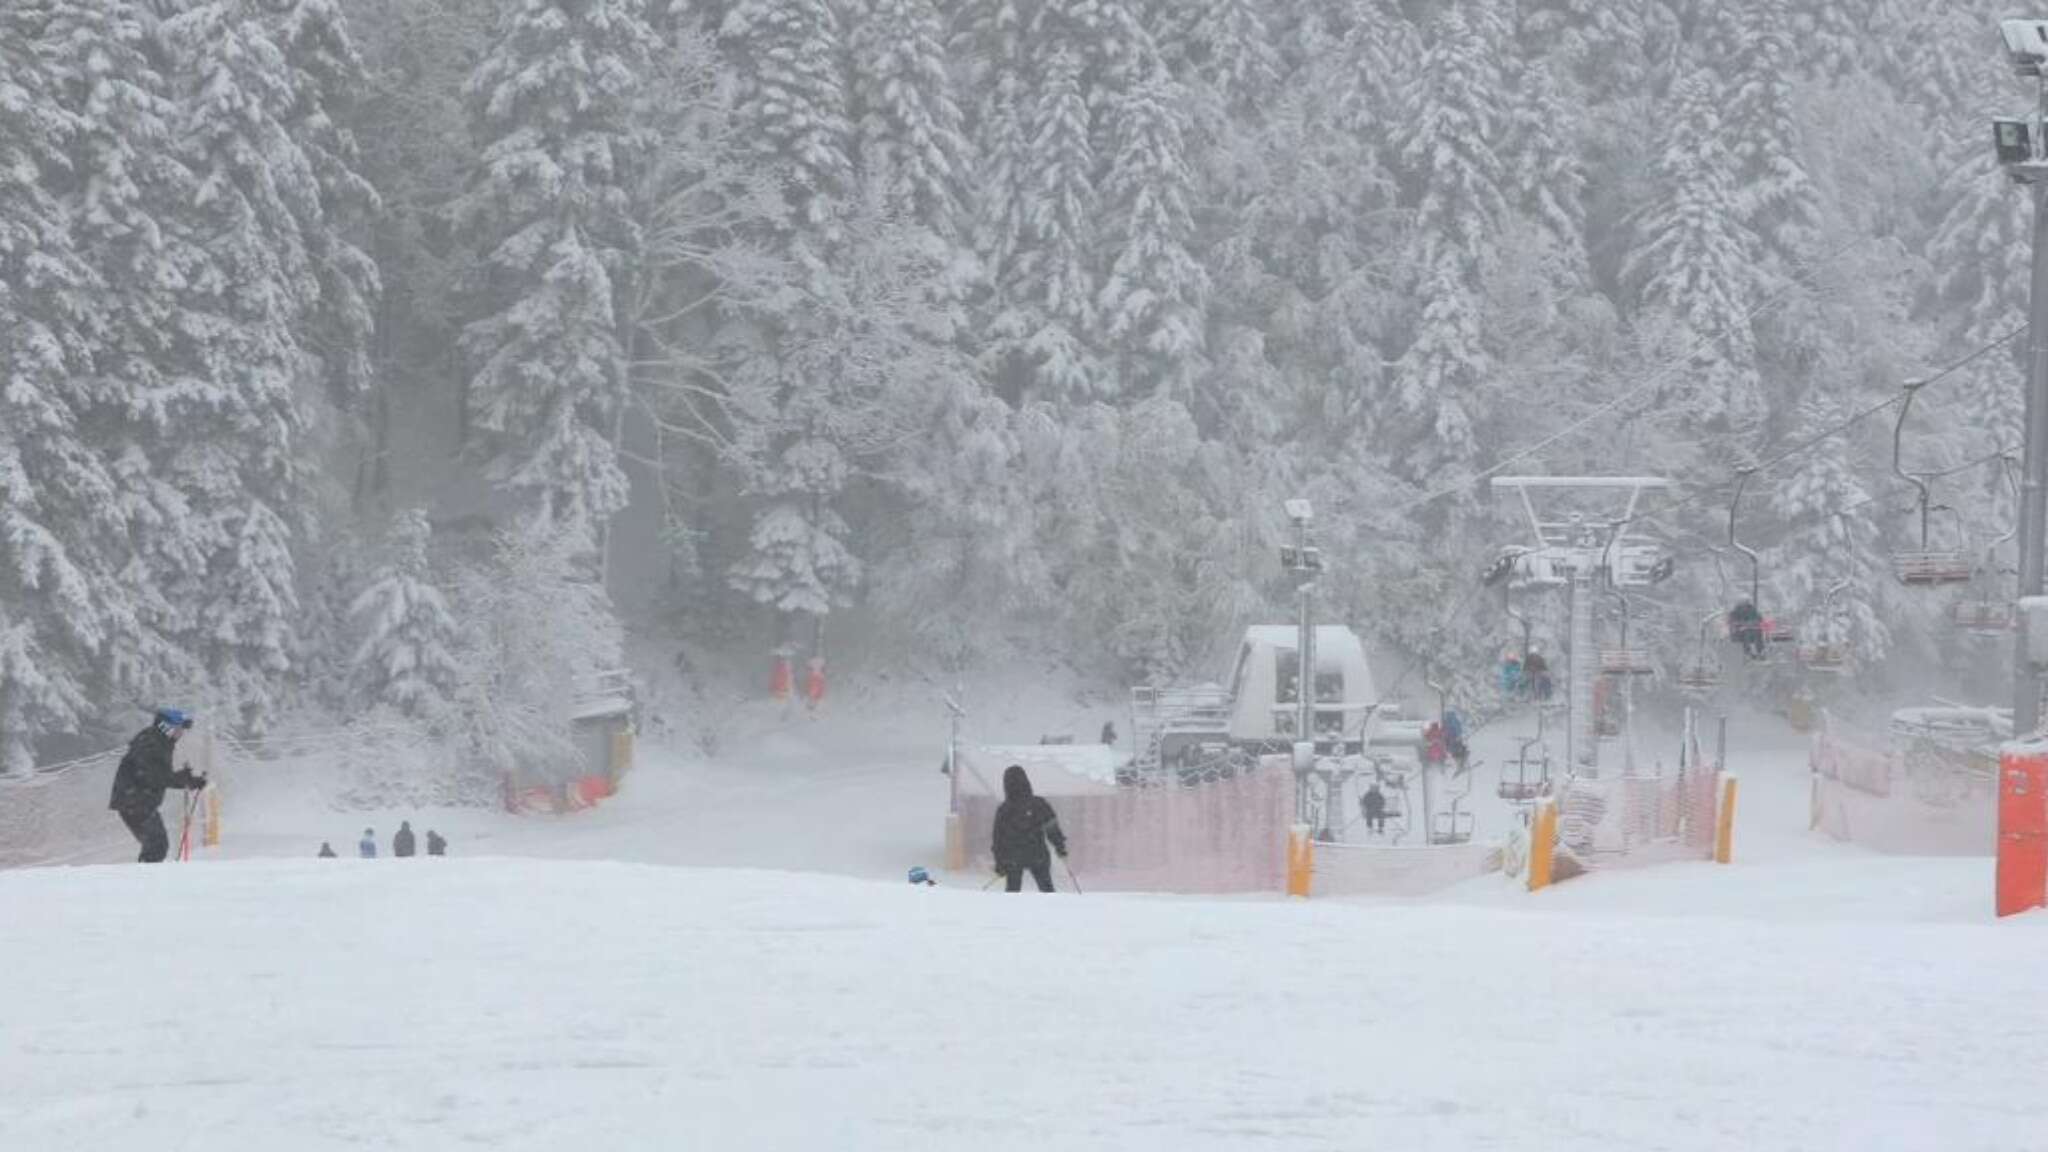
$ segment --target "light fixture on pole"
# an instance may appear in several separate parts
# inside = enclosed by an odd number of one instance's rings
[[[2015,182],[2027,186],[2034,203],[2028,371],[2024,410],[2024,448],[2018,530],[2019,576],[2014,655],[2013,723],[2015,736],[2023,737],[2038,729],[2040,719],[2039,666],[2031,657],[2030,636],[2048,632],[2048,612],[2042,611],[2044,536],[2048,536],[2048,155],[2044,155],[2044,126],[2048,126],[2048,20],[2011,19],[2000,22],[2000,34],[2016,74],[2037,82],[2037,108],[2032,118],[1999,117],[1992,122],[1997,159]]]

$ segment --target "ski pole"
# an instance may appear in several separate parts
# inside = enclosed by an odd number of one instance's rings
[[[990,877],[988,881],[981,887],[981,891],[985,892],[991,888],[998,880],[1003,879],[1003,875],[999,873]]]
[[[1065,856],[1063,854],[1060,858],[1062,866],[1075,890],[1076,894],[1084,894],[1083,890],[1079,882]]]
[[[187,790],[184,794],[182,805],[183,810],[179,851],[178,858],[180,862],[189,862],[190,854],[190,826],[195,805],[193,791]]]

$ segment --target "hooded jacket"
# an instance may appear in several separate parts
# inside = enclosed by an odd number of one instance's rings
[[[410,827],[408,822],[402,822],[401,827],[394,836],[393,845],[393,855],[397,857],[410,857],[415,854],[416,846],[415,836]]]
[[[1067,854],[1067,843],[1051,806],[1033,793],[1029,779],[1021,766],[1013,765],[1006,769],[1003,778],[1005,799],[995,813],[992,842],[993,857],[998,870],[1050,866],[1047,842],[1063,857]]]
[[[162,804],[166,790],[172,786],[189,790],[201,787],[201,781],[189,769],[173,770],[174,740],[153,724],[133,738],[116,771],[109,803],[110,810],[140,816],[157,810]]]

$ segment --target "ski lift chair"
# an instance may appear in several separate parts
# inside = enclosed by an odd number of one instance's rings
[[[1951,619],[1957,630],[1973,636],[2002,637],[2012,632],[2016,618],[2015,602],[1999,594],[2002,576],[2017,575],[2009,570],[2001,571],[1997,559],[1998,550],[2017,535],[2018,522],[2016,518],[2003,534],[1990,541],[1983,554],[1982,561],[1972,576],[1968,593],[1951,607]],[[2000,470],[2016,508],[2019,503],[2019,487],[2013,475],[2014,462],[2010,456],[2000,455]]]
[[[1900,583],[1910,587],[1936,587],[1968,582],[1971,577],[1971,564],[1961,551],[1953,550],[1919,548],[1896,551],[1893,556],[1895,574]]]
[[[1710,656],[1684,662],[1677,676],[1679,687],[1686,692],[1696,694],[1709,693],[1719,688],[1721,683],[1721,670],[1719,662]]]
[[[1974,636],[1997,637],[2009,634],[2013,627],[2015,618],[2014,607],[2010,601],[1968,598],[1955,603],[1951,609],[1952,621],[1957,630]]]
[[[1531,763],[1529,749],[1541,743],[1537,738],[1523,742],[1519,755],[1514,761],[1501,763],[1497,788],[1497,797],[1518,804],[1531,803],[1549,792],[1549,762],[1546,755]]]
[[[1969,582],[1973,572],[1971,560],[1962,550],[1935,548],[1930,541],[1930,522],[1932,510],[1930,482],[1936,474],[1910,472],[1902,467],[1903,429],[1919,390],[1926,382],[1907,384],[1894,433],[1894,472],[1916,488],[1919,529],[1919,546],[1895,551],[1893,555],[1894,572],[1900,583],[1909,587],[1935,587]]]
[[[1838,674],[1844,671],[1847,665],[1847,653],[1844,645],[1822,642],[1800,648],[1799,661],[1803,667],[1810,671],[1823,674]]]
[[[1742,543],[1737,536],[1737,521],[1741,498],[1748,482],[1757,471],[1753,466],[1737,469],[1735,486],[1729,509],[1727,540],[1730,548],[1744,556],[1749,562],[1751,579],[1746,605],[1758,615],[1756,622],[1762,643],[1753,650],[1747,642],[1743,643],[1745,657],[1755,663],[1775,663],[1787,645],[1796,644],[1798,636],[1796,628],[1784,622],[1762,614],[1761,579],[1761,556],[1756,550]],[[1728,639],[1735,640],[1739,638],[1731,622],[1728,631]]]
[[[1454,808],[1452,811],[1436,814],[1430,842],[1434,845],[1461,845],[1471,842],[1477,822],[1473,813],[1461,811]]]
[[[1618,677],[1650,676],[1655,673],[1655,662],[1647,650],[1636,648],[1609,648],[1600,651],[1600,669],[1603,675]]]

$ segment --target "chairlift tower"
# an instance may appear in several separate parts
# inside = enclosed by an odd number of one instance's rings
[[[2019,515],[2019,602],[2023,605],[2040,605],[2043,588],[2043,543],[2048,531],[2048,138],[2048,41],[2048,20],[2010,19],[2001,22],[2000,31],[2010,62],[2020,76],[2036,82],[2038,103],[2032,117],[1999,117],[1992,122],[1997,159],[2015,181],[2027,187],[2034,203],[2024,454]],[[2014,734],[2023,738],[2039,726],[2040,701],[2036,666],[2030,657],[2029,635],[2048,628],[2048,619],[2035,619],[2036,608],[2018,613],[2014,642]]]
[[[1299,597],[1298,648],[1299,667],[1297,692],[1299,708],[1295,734],[1297,787],[1297,821],[1306,822],[1308,813],[1307,776],[1313,765],[1313,749],[1316,739],[1314,706],[1315,672],[1313,597],[1316,581],[1323,571],[1322,551],[1313,545],[1311,531],[1313,512],[1311,503],[1303,497],[1285,500],[1284,509],[1295,531],[1295,542],[1280,549],[1281,566],[1294,577]],[[1305,755],[1302,748],[1305,743],[1309,750]]]
[[[1533,537],[1533,546],[1511,549],[1517,567],[1528,574],[1554,573],[1569,590],[1567,765],[1588,776],[1599,775],[1599,743],[1594,706],[1594,685],[1602,673],[1602,658],[1593,640],[1595,581],[1600,578],[1613,588],[1647,587],[1669,576],[1671,564],[1655,541],[1627,529],[1644,492],[1668,489],[1669,481],[1654,477],[1519,477],[1492,478],[1493,492],[1517,496]],[[1539,509],[1539,505],[1604,503],[1610,509],[1607,515]]]

